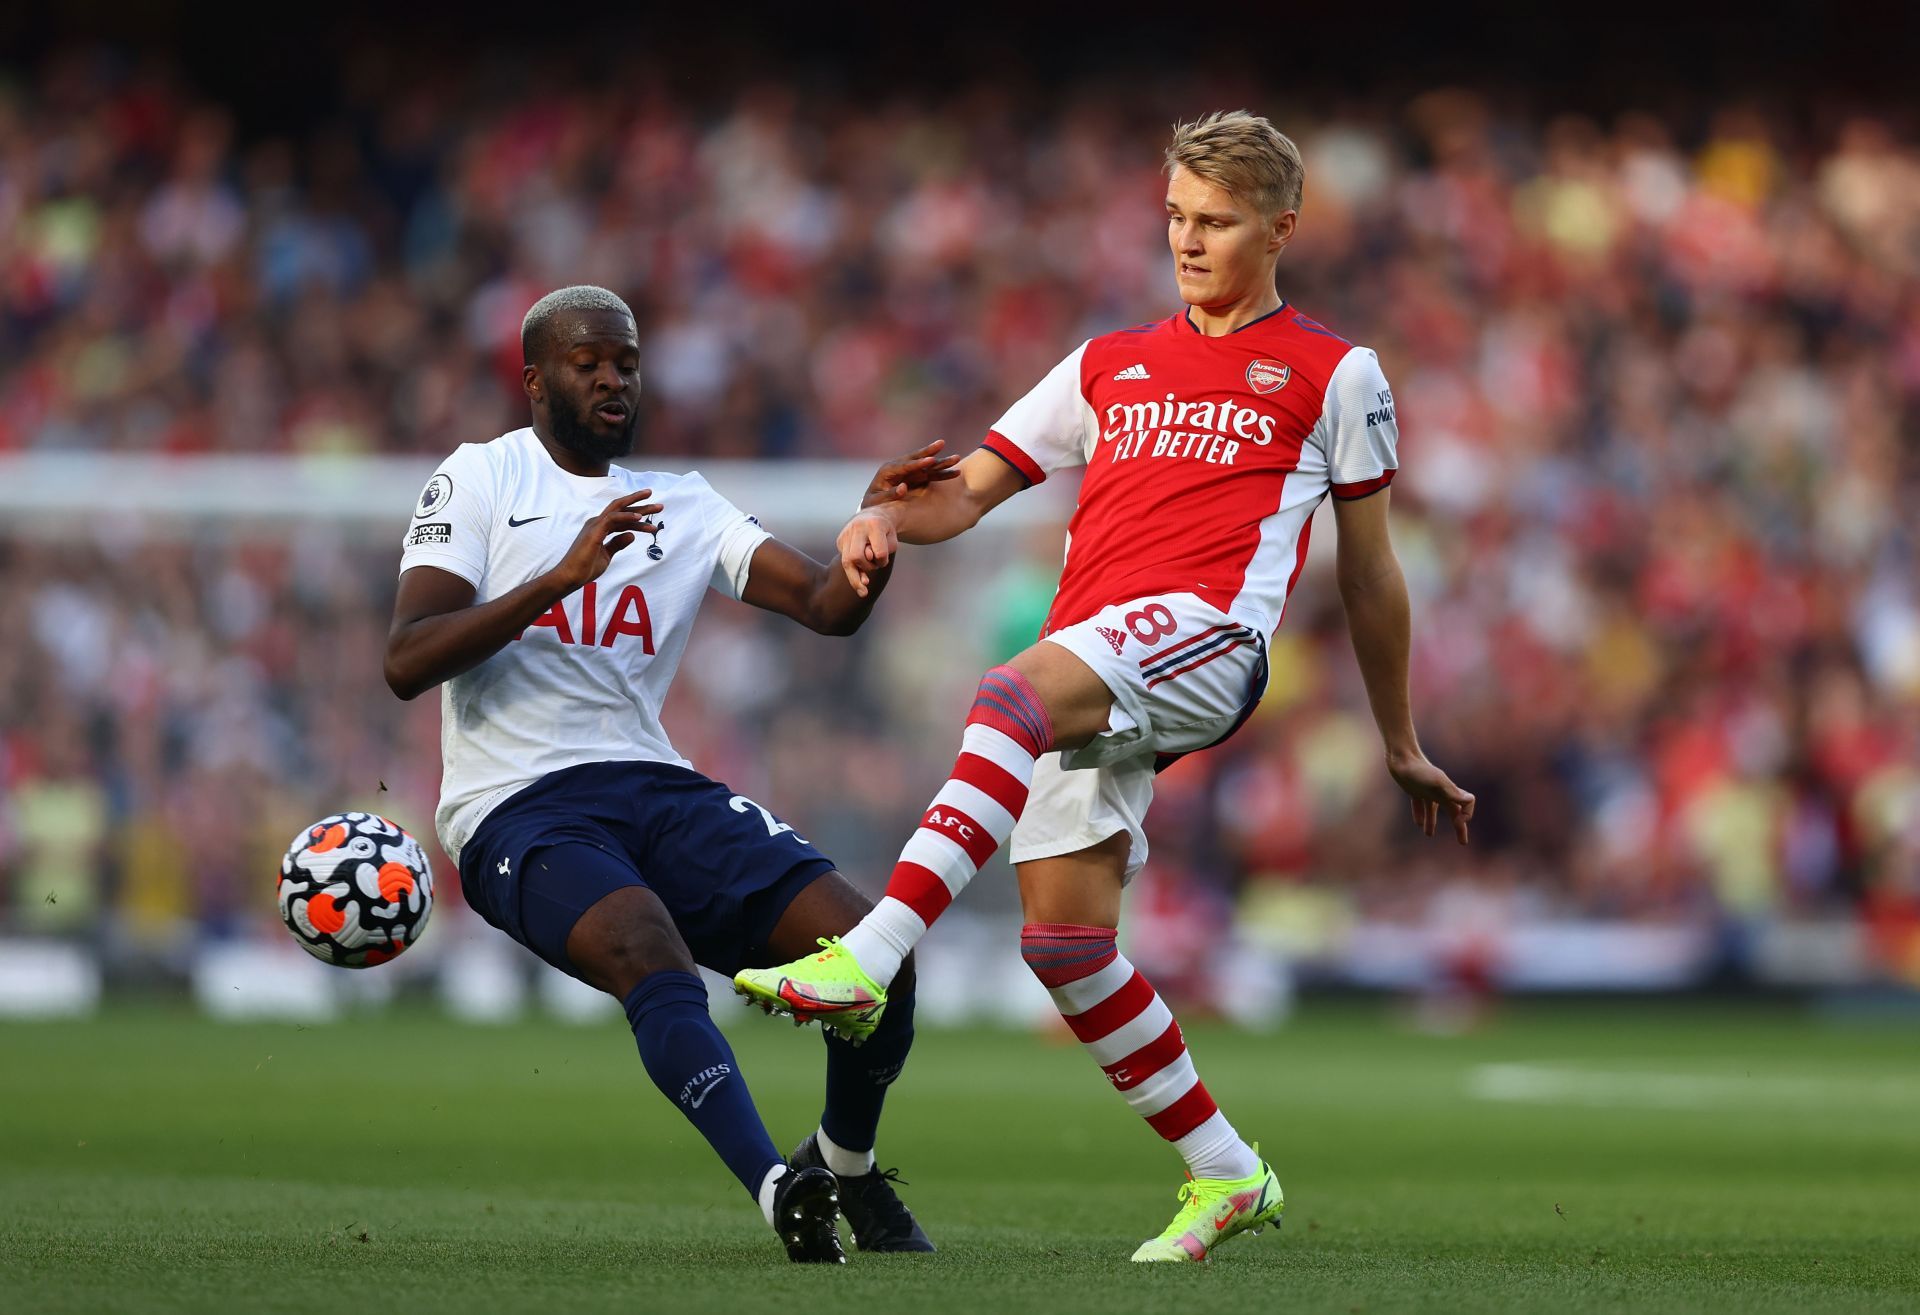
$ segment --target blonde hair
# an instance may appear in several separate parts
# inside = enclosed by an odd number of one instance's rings
[[[610,312],[623,314],[630,320],[635,318],[628,304],[616,294],[597,285],[574,285],[554,290],[541,298],[527,312],[520,327],[524,363],[539,364],[539,357],[547,351],[555,320],[565,312]]]
[[[1210,114],[1196,121],[1177,124],[1164,158],[1168,174],[1179,166],[1252,204],[1268,217],[1301,206],[1305,167],[1297,145],[1263,117],[1237,110]]]

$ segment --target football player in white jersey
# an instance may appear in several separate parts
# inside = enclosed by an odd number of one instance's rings
[[[795,1261],[844,1262],[836,1221],[842,1208],[862,1249],[930,1252],[931,1245],[871,1155],[885,1092],[907,1058],[913,1027],[896,977],[884,1025],[860,1049],[830,1034],[822,1125],[787,1159],[774,1149],[729,1046],[710,1018],[697,962],[723,973],[782,961],[853,927],[870,905],[813,846],[761,804],[701,775],[671,748],[658,713],[708,587],[829,634],[849,635],[867,618],[885,571],[863,598],[838,565],[824,565],[774,538],[695,475],[642,474],[611,464],[632,450],[640,389],[637,325],[627,305],[605,289],[572,286],[546,296],[529,311],[521,331],[531,427],[455,451],[427,484],[407,535],[384,672],[401,699],[442,687],[444,777],[436,827],[474,910],[553,965],[623,1001],[647,1072],[753,1194]],[[915,496],[950,473],[935,445],[881,468],[867,501]]]

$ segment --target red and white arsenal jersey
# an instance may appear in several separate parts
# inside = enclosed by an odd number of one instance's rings
[[[1047,625],[1047,634],[1084,620],[1105,606],[1158,594],[1190,591],[1263,634],[1272,633],[1305,560],[1311,515],[1326,495],[1359,499],[1388,485],[1397,470],[1397,430],[1391,393],[1374,352],[1346,341],[1285,304],[1278,310],[1222,337],[1204,336],[1181,315],[1089,340],[1063,361],[996,423],[984,445],[1034,483],[1071,466],[1087,466],[1070,526],[1066,563]]]

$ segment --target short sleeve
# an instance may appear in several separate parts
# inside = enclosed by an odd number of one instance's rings
[[[1042,483],[1050,472],[1086,464],[1094,416],[1083,390],[1082,363],[1087,346],[1085,342],[1050,371],[1033,389],[1009,408],[989,433],[983,447],[1009,464],[1031,484]]]
[[[757,518],[742,511],[709,486],[704,486],[709,529],[716,539],[715,565],[709,582],[712,589],[734,599],[741,598],[748,583],[752,558],[760,545],[773,536],[761,526]]]
[[[1398,468],[1397,447],[1398,433],[1392,393],[1373,350],[1356,346],[1344,356],[1330,378],[1321,421],[1317,428],[1328,459],[1331,490],[1336,499],[1350,500],[1366,497],[1391,483]]]
[[[431,566],[456,574],[478,588],[483,584],[488,553],[488,540],[494,517],[494,482],[483,444],[464,444],[443,461],[420,494],[403,546],[400,568],[402,573],[416,566]]]

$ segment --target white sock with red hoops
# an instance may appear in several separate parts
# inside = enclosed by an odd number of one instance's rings
[[[1240,1179],[1255,1173],[1260,1160],[1222,1114],[1198,1076],[1177,1021],[1147,980],[1117,951],[1115,930],[1066,924],[1029,924],[1022,931],[1022,956],[1047,989],[1066,1022],[1129,1105],[1182,1154],[1195,1178]]]
[[[864,970],[883,986],[888,984],[913,946],[1007,838],[1024,807],[1037,758],[1052,747],[1052,722],[1033,687],[1014,669],[1002,665],[986,673],[969,715],[955,768],[906,845],[892,873],[883,899],[842,941]]]

